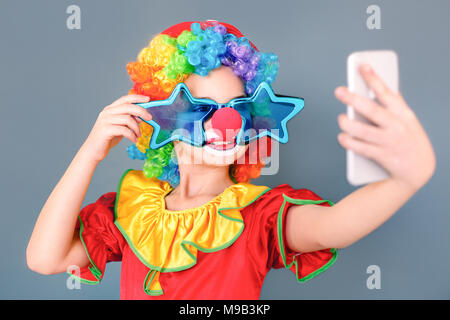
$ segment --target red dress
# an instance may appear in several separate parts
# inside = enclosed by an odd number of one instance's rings
[[[287,209],[292,205],[311,203],[327,206],[333,205],[329,200],[323,200],[309,189],[294,189],[287,184],[283,184],[266,192],[240,211],[245,225],[241,234],[230,246],[215,252],[206,252],[198,251],[196,264],[186,270],[171,272],[160,272],[159,281],[164,291],[161,295],[150,295],[143,289],[150,270],[136,255],[130,246],[129,240],[115,224],[114,208],[116,203],[116,192],[110,192],[103,195],[94,203],[88,205],[81,210],[79,220],[80,236],[91,261],[90,265],[82,268],[78,276],[85,283],[95,284],[101,281],[107,262],[122,261],[120,299],[259,299],[261,289],[266,275],[271,268],[287,268],[294,273],[298,282],[303,282],[319,274],[333,264],[337,256],[337,249],[327,249],[306,253],[297,253],[286,247],[284,226]]]

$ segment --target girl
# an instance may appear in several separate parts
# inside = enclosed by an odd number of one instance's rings
[[[348,119],[343,113],[338,120],[343,133],[338,134],[338,141],[344,148],[351,149],[380,163],[390,174],[389,178],[360,188],[333,205],[308,189],[294,189],[286,184],[273,188],[249,184],[250,180],[258,177],[270,150],[271,137],[281,141],[281,136],[260,135],[249,144],[236,144],[246,111],[235,108],[196,110],[189,113],[177,108],[197,98],[213,100],[210,104],[224,104],[250,96],[274,80],[279,67],[276,55],[261,52],[232,25],[209,20],[205,22],[184,22],[171,27],[153,38],[149,45],[140,52],[137,61],[128,64],[127,69],[134,84],[128,95],[120,98],[102,110],[91,132],[42,208],[27,249],[27,262],[30,269],[43,274],[53,274],[67,271],[69,266],[80,266],[71,275],[91,284],[97,283],[102,279],[107,261],[122,261],[121,278],[121,299],[258,299],[265,276],[271,268],[289,268],[295,275],[298,282],[307,281],[329,267],[336,259],[337,249],[349,246],[374,230],[388,219],[429,180],[435,170],[435,156],[428,138],[419,122],[400,94],[392,93],[367,65],[360,69],[363,77],[385,108],[372,101],[351,93],[343,86],[334,91],[338,99],[371,120],[375,126]],[[104,194],[96,202],[80,208],[95,168],[124,136],[135,143],[126,150],[131,158],[145,160],[143,170],[128,170],[122,175],[117,191]],[[164,117],[157,118],[156,109],[144,109],[145,103],[156,100],[165,100],[166,120],[180,119],[185,116],[205,115],[197,129],[205,143],[197,144],[185,136],[173,135],[179,122],[163,123]],[[256,122],[256,114],[264,114],[261,104],[255,103],[248,123]],[[283,131],[273,115],[265,115],[262,127],[272,123]],[[183,118],[186,125],[182,127],[195,135],[195,123]],[[186,85],[183,99],[179,84]],[[219,135],[226,130],[232,130],[232,135]],[[281,98],[271,96],[271,102]],[[159,148],[150,147],[158,142]]]

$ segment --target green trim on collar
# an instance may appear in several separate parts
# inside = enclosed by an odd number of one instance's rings
[[[287,196],[283,193],[283,197],[284,199],[277,216],[277,229],[278,243],[285,268],[290,269],[295,264],[295,275],[298,282],[305,282],[321,273],[327,269],[336,261],[338,252],[336,248],[330,248],[330,252],[334,254],[331,259],[324,265],[318,269],[311,273],[299,279],[298,272],[298,264],[296,259],[294,258],[292,262],[288,265],[287,262],[285,252],[285,246],[283,240],[282,219],[285,206],[287,202],[298,205],[313,204],[320,204],[326,202],[331,206],[335,204],[329,200],[320,200],[298,199],[291,198]]]
[[[241,207],[219,208],[217,213],[228,220],[236,221],[241,223],[241,227],[233,239],[223,245],[210,249],[202,247],[193,242],[184,240],[180,243],[182,248],[194,261],[187,265],[175,268],[164,268],[152,265],[145,259],[142,256],[135,247],[133,243],[124,230],[118,221],[117,206],[120,196],[121,184],[127,173],[135,169],[128,169],[123,174],[119,182],[116,197],[114,208],[114,223],[125,238],[130,248],[133,252],[144,265],[150,269],[144,281],[144,289],[145,293],[154,296],[163,294],[162,290],[152,290],[148,289],[156,273],[152,271],[167,272],[173,272],[185,270],[190,268],[197,264],[197,257],[193,256],[190,251],[186,247],[187,244],[197,248],[197,250],[207,253],[219,251],[232,245],[242,233],[244,229],[244,221],[242,220],[233,218],[223,213],[223,211],[235,209],[240,210],[250,205],[266,193],[272,189],[268,187],[254,198],[252,201]],[[146,281],[151,274],[150,282],[146,285]]]
[[[158,296],[163,294],[163,290],[150,290],[149,288],[152,281],[158,271],[156,270],[150,270],[147,274],[144,280],[143,285],[144,292],[149,295],[154,296]],[[146,286],[147,280],[150,275],[151,275],[151,277],[147,285]]]

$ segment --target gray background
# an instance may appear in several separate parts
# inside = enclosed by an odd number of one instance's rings
[[[279,54],[281,66],[274,88],[280,94],[304,96],[306,103],[305,110],[289,123],[290,143],[281,147],[281,167],[277,175],[263,177],[255,183],[273,186],[287,182],[297,188],[309,188],[323,197],[336,202],[354,190],[345,180],[345,152],[337,143],[336,136],[339,132],[336,117],[346,109],[333,95],[334,87],[346,83],[345,64],[347,55],[353,51],[372,49],[394,49],[399,55],[401,91],[429,134],[437,155],[437,170],[432,180],[409,201],[393,218],[367,237],[340,252],[337,262],[327,271],[306,283],[298,284],[290,270],[273,270],[268,274],[261,293],[261,299],[389,299],[450,298],[450,225],[448,188],[450,168],[448,140],[450,53],[450,1],[269,1],[42,1],[0,1],[0,26],[1,166],[3,170],[0,191],[2,203],[0,285],[0,299],[37,299],[119,298],[120,263],[109,263],[102,283],[96,286],[82,285],[82,290],[67,290],[66,275],[43,276],[26,269],[25,250],[36,219],[45,201],[88,134],[100,110],[127,92],[131,84],[125,69],[126,62],[132,61],[152,36],[180,21],[215,19],[234,24],[262,50]],[[103,193],[116,190],[118,180],[126,168],[141,168],[142,162],[130,160],[124,151],[131,142],[123,140],[99,166],[95,173],[83,205],[93,202]],[[71,3],[81,6],[82,30],[67,30],[66,25],[66,9]],[[371,3],[381,6],[382,30],[368,30],[366,26],[366,9]],[[381,267],[381,290],[368,290],[366,268],[373,264]]]

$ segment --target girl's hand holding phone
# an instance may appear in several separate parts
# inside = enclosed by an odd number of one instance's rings
[[[143,121],[139,117],[148,121],[152,119],[151,115],[142,107],[135,105],[135,103],[143,103],[149,101],[149,97],[141,95],[126,95],[116,100],[110,105],[105,107],[100,113],[90,133],[82,147],[89,158],[97,162],[101,161],[109,154],[110,149],[114,147],[125,137],[135,143],[140,135],[139,123]]]
[[[430,179],[434,172],[436,164],[435,154],[425,131],[414,113],[404,100],[400,93],[394,93],[388,87],[377,75],[369,65],[363,65],[360,69],[361,74],[367,84],[375,94],[380,104],[370,99],[365,98],[351,92],[345,87],[337,87],[334,94],[343,103],[354,107],[356,111],[371,121],[376,125],[371,125],[355,120],[350,120],[346,114],[340,114],[338,120],[339,126],[345,132],[338,134],[338,141],[346,149],[350,149],[376,161],[388,171],[393,179],[416,191],[420,188]]]

